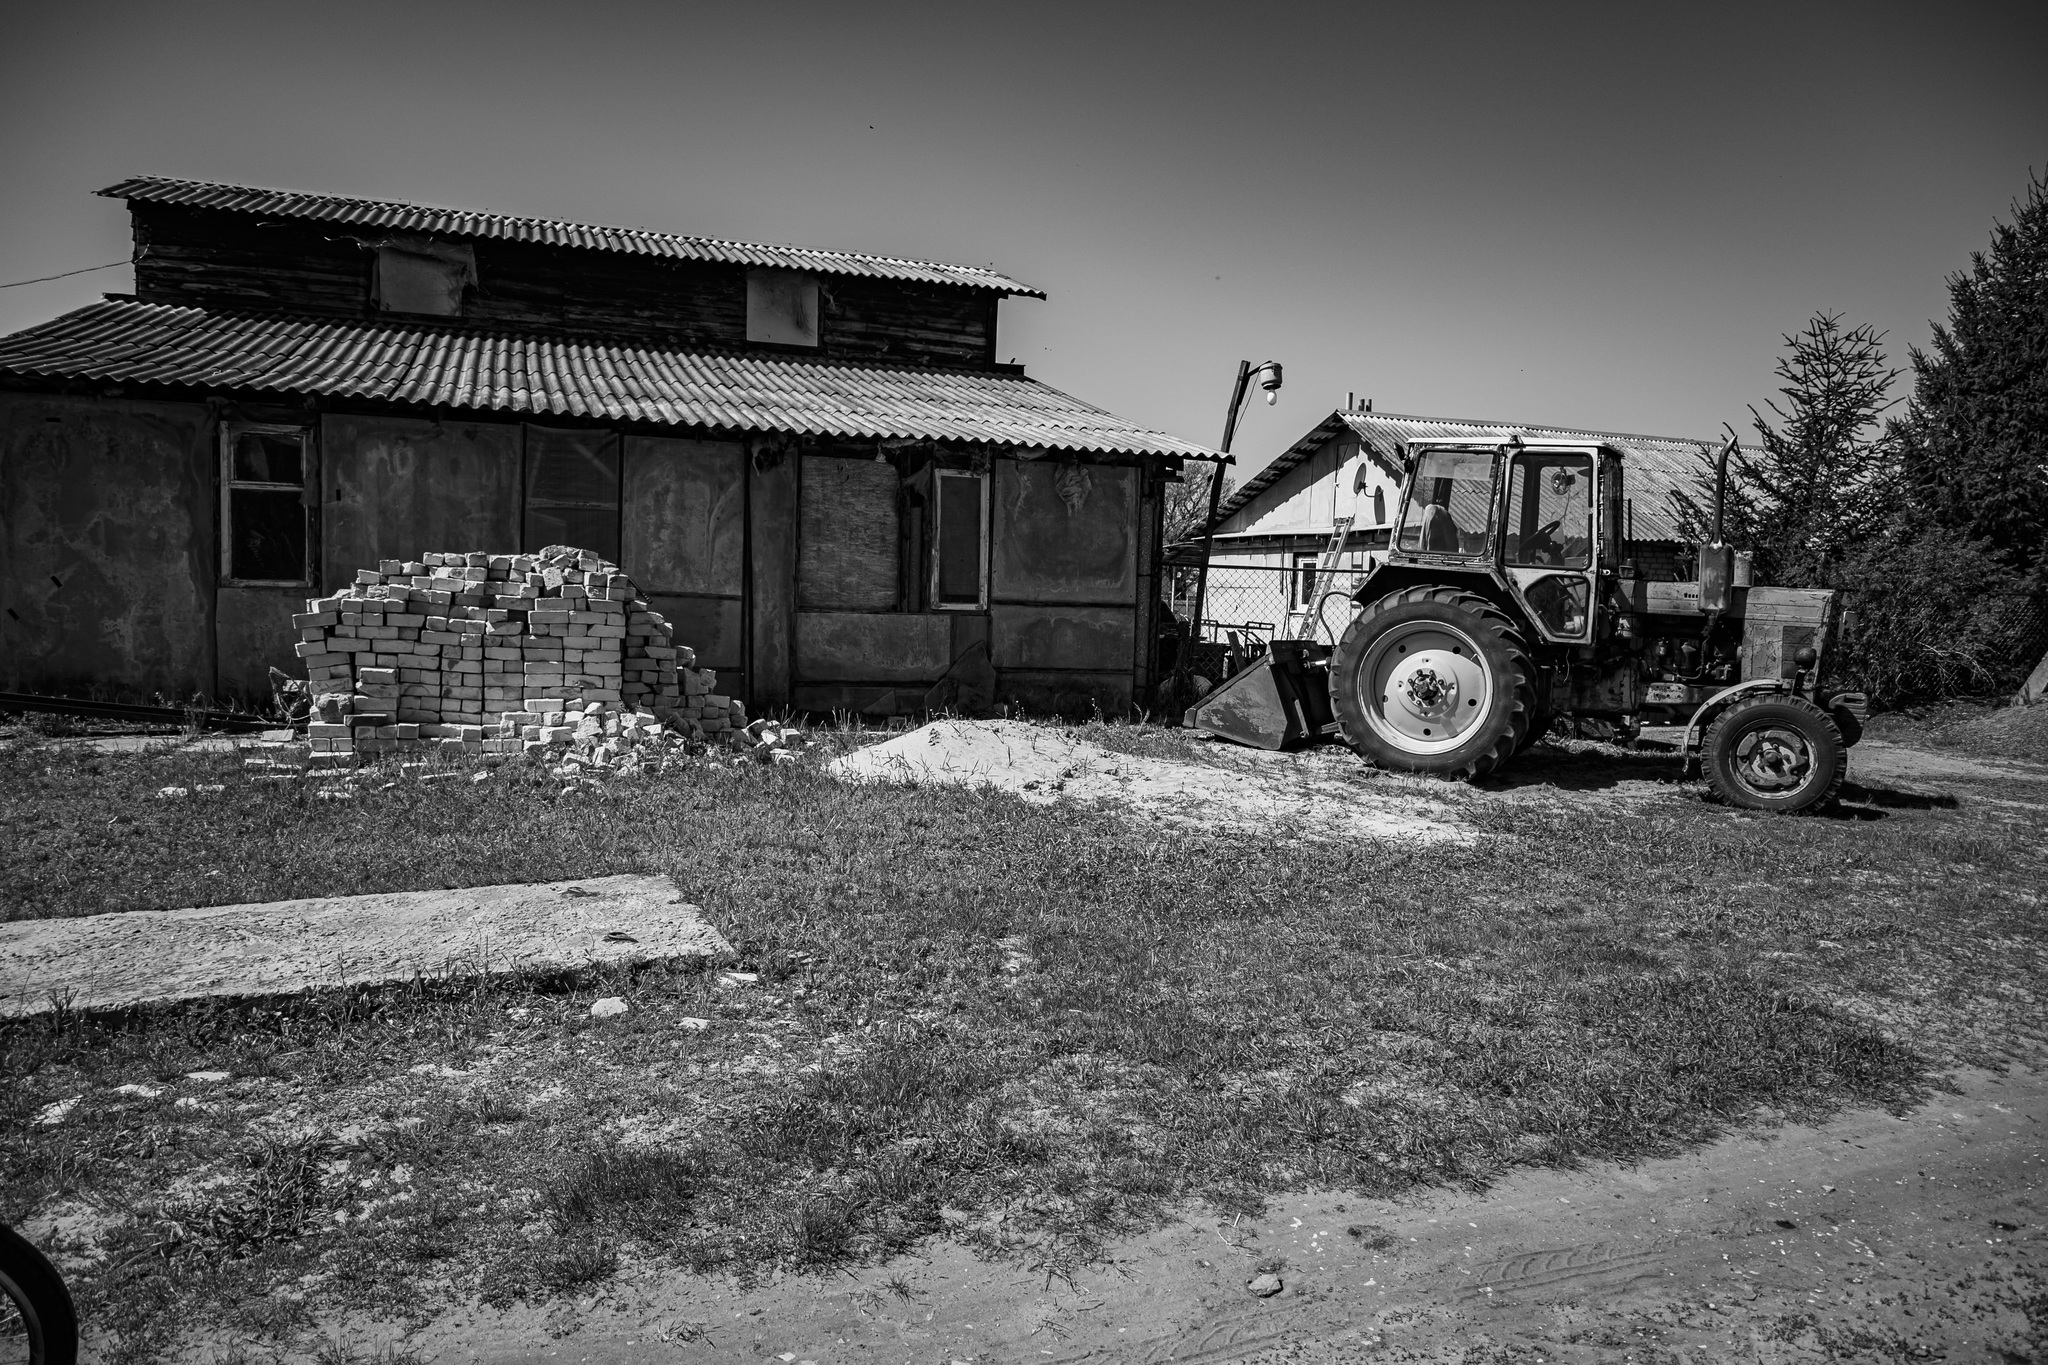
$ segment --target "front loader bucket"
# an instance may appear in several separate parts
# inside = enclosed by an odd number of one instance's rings
[[[1253,747],[1274,750],[1296,747],[1327,733],[1331,718],[1328,695],[1327,664],[1331,648],[1314,642],[1274,640],[1269,653],[1216,687],[1185,713],[1185,724],[1190,728]]]

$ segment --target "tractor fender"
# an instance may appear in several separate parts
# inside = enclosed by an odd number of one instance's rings
[[[1683,752],[1688,756],[1695,754],[1700,746],[1705,728],[1717,714],[1739,697],[1760,692],[1777,692],[1786,690],[1781,679],[1759,678],[1735,684],[1711,696],[1696,709],[1688,723]]]

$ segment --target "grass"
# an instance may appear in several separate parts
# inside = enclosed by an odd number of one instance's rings
[[[1869,732],[1878,739],[1941,750],[1953,750],[1978,758],[2048,762],[2048,705],[2016,706],[1995,702],[1953,702],[1909,708],[1873,717]]]
[[[516,769],[479,783],[424,784],[378,769],[350,800],[320,800],[299,784],[248,784],[232,757],[185,753],[113,758],[35,743],[0,753],[0,914],[7,918],[664,871],[721,926],[758,985],[730,989],[713,972],[658,968],[552,981],[449,981],[246,1007],[205,1004],[111,1019],[59,1015],[0,1027],[0,1219],[71,1211],[91,1225],[77,1289],[110,1361],[166,1355],[200,1321],[271,1345],[302,1339],[320,1312],[353,1308],[417,1322],[452,1300],[545,1301],[653,1269],[750,1276],[884,1259],[936,1233],[1070,1276],[1110,1238],[1198,1199],[1229,1212],[1303,1185],[1389,1196],[1423,1183],[1485,1183],[1513,1166],[1646,1156],[1773,1116],[1908,1102],[1956,1062],[1995,1062],[2043,1036],[2042,811],[1864,791],[1841,819],[1785,820],[1726,812],[1675,781],[1669,760],[1547,748],[1531,755],[1538,784],[1498,793],[1434,787],[1481,836],[1469,846],[1294,845],[1149,827],[1141,838],[1107,812],[967,791],[846,787],[806,763],[775,768],[697,763],[674,777],[572,792]],[[1661,796],[1587,801],[1578,793],[1622,776],[1667,781]],[[1181,735],[1090,727],[1126,751],[1173,753]],[[60,1125],[33,1125],[44,1105],[84,1096]],[[625,996],[627,1015],[592,1020],[591,999]],[[218,1086],[183,1079],[206,1068],[234,1074]],[[160,801],[161,786],[223,791]]]

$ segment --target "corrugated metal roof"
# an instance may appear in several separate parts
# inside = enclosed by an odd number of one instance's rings
[[[1632,507],[1636,537],[1642,540],[1683,540],[1672,492],[1692,491],[1703,451],[1710,458],[1720,448],[1720,442],[1544,426],[1395,414],[1338,411],[1325,420],[1230,495],[1219,509],[1218,523],[1245,509],[1334,435],[1348,426],[1382,465],[1392,467],[1402,442],[1423,438],[1467,439],[1490,444],[1504,442],[1510,437],[1606,443],[1622,451],[1625,461],[1625,484]]]
[[[403,203],[154,177],[134,177],[97,192],[107,197],[415,233],[502,240],[669,258],[799,270],[822,274],[860,276],[992,290],[1006,294],[1045,298],[1043,292],[987,268],[776,245],[759,244]]]
[[[0,373],[235,391],[320,395],[528,415],[551,414],[680,426],[846,438],[954,440],[1075,451],[1218,458],[1205,447],[1140,427],[1043,384],[1017,375],[877,367],[573,343],[520,335],[231,313],[111,299],[0,339]]]

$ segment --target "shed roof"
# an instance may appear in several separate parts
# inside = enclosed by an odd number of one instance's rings
[[[167,385],[222,391],[317,395],[526,415],[559,415],[749,432],[786,432],[819,437],[952,440],[1085,452],[1220,458],[1203,446],[1132,425],[1113,414],[1021,375],[890,367],[588,344],[522,335],[348,320],[318,320],[109,299],[0,339],[0,374]]]
[[[779,245],[758,244],[563,221],[312,193],[145,176],[127,179],[97,192],[112,198],[409,232],[512,241],[676,259],[793,269],[829,275],[856,276],[984,289],[1004,294],[1044,298],[1043,292],[987,268]]]
[[[1253,504],[1260,496],[1332,438],[1348,430],[1356,434],[1369,457],[1386,469],[1395,469],[1401,443],[1431,438],[1466,439],[1490,444],[1504,442],[1516,434],[1526,439],[1566,440],[1608,444],[1624,453],[1626,485],[1638,540],[1683,540],[1673,493],[1691,490],[1703,452],[1709,457],[1718,451],[1720,442],[1525,424],[1340,410],[1332,414],[1231,494],[1218,510],[1218,524]]]

